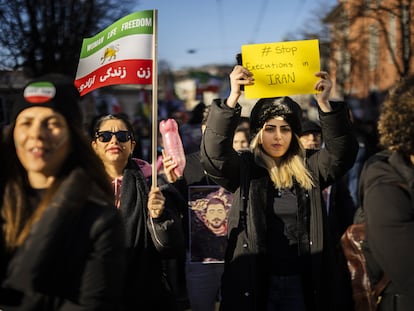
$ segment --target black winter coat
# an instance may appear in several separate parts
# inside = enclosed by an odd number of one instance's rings
[[[124,291],[126,310],[174,310],[175,306],[174,298],[169,288],[166,277],[163,272],[162,259],[177,256],[185,252],[184,239],[181,222],[177,210],[178,200],[171,185],[159,186],[166,198],[164,211],[160,218],[151,219],[148,214],[147,207],[149,186],[141,170],[133,160],[129,160],[128,164],[123,173],[120,210],[126,228],[127,244],[127,273]]]
[[[101,199],[102,195],[93,185],[90,179],[81,169],[72,172],[68,178],[61,184],[57,192],[37,223],[33,227],[23,246],[19,248],[11,259],[8,266],[6,278],[2,284],[0,296],[0,310],[36,311],[77,310],[122,310],[122,287],[124,283],[125,261],[125,233],[120,214],[113,205],[109,205]]]
[[[360,185],[360,199],[364,208],[367,225],[367,238],[371,254],[367,254],[367,262],[373,282],[381,277],[382,271],[391,281],[385,291],[379,307],[379,311],[409,311],[414,310],[414,253],[413,249],[414,233],[414,166],[406,156],[396,152],[388,153],[382,152],[368,159],[361,174]],[[383,160],[378,161],[379,157]]]
[[[240,155],[232,149],[232,138],[240,116],[241,108],[238,104],[233,110],[223,102],[217,100],[212,104],[202,142],[201,149],[202,162],[206,171],[218,184],[235,193],[229,217],[229,238],[224,275],[222,281],[222,297],[221,310],[236,310],[240,311],[265,310],[268,273],[266,262],[266,208],[273,203],[273,193],[274,189],[267,170],[256,164],[250,152]],[[336,298],[332,292],[331,282],[336,281],[333,275],[335,264],[329,236],[326,211],[322,202],[321,190],[345,174],[353,164],[358,150],[358,144],[352,133],[345,106],[339,106],[338,110],[328,113],[320,112],[320,120],[326,147],[315,153],[306,161],[316,187],[307,192],[296,185],[298,201],[299,218],[302,223],[297,225],[304,231],[298,233],[302,237],[302,247],[309,257],[305,292],[308,310],[334,310],[332,306]]]

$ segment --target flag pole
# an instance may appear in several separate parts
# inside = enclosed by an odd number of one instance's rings
[[[157,57],[157,34],[158,30],[157,23],[157,10],[153,10],[153,30],[152,65],[152,119],[152,184],[155,188],[157,185],[157,163],[158,131],[158,80]]]

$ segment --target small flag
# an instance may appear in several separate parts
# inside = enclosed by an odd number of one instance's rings
[[[154,10],[147,10],[130,14],[120,19],[95,36],[83,40],[81,52],[75,80],[75,84],[82,96],[98,88],[110,85],[121,84],[152,84],[153,66],[153,51],[154,29]]]

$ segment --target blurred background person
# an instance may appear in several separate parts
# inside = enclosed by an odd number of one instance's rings
[[[414,310],[414,254],[412,247],[414,240],[414,102],[414,76],[410,76],[397,83],[395,87],[391,89],[382,106],[377,124],[380,145],[384,150],[368,159],[361,174],[359,191],[361,204],[365,213],[365,221],[367,225],[367,238],[371,254],[365,254],[371,281],[374,285],[384,275],[391,281],[385,289],[378,307],[379,311],[405,311]]]
[[[335,310],[353,310],[353,304],[351,282],[346,263],[340,244],[340,239],[347,227],[353,223],[353,219],[356,209],[355,205],[349,190],[345,177],[341,177],[331,185],[322,190],[322,196],[326,209],[330,234],[328,238],[333,250],[333,263],[335,266],[330,277],[334,280],[333,285],[337,287],[334,292],[337,296],[333,300]],[[306,151],[308,157],[323,147],[322,129],[317,122],[305,119],[302,123],[302,129],[299,138]]]
[[[354,164],[351,168],[347,173],[345,178],[346,178],[349,190],[354,202],[355,206],[359,206],[358,186],[359,182],[360,175],[364,164],[372,155],[379,151],[378,145],[378,139],[377,134],[375,128],[376,126],[374,121],[363,121],[355,118],[350,109],[349,111],[354,131],[357,138],[359,146],[357,157]]]
[[[151,166],[143,160],[131,158],[135,143],[132,124],[123,114],[103,116],[96,121],[94,127],[94,136],[91,145],[103,163],[107,173],[112,181],[115,205],[120,211],[126,227],[127,259],[127,279],[123,287],[126,297],[126,310],[176,310],[175,299],[163,270],[162,259],[176,256],[179,252],[184,250],[184,243],[180,218],[174,209],[175,200],[168,197],[167,191],[161,192],[160,187],[153,187],[149,190],[148,179],[151,175]]]
[[[235,131],[233,139],[233,148],[237,151],[241,152],[239,151],[247,150],[249,147],[249,130],[246,128],[242,126],[238,126]]]
[[[192,311],[214,311],[216,307],[216,303],[220,300],[220,292],[221,278],[224,268],[224,263],[220,262],[205,264],[201,262],[191,261],[190,246],[191,241],[190,218],[189,204],[190,198],[190,191],[192,187],[207,187],[212,186],[216,187],[217,185],[206,173],[203,168],[200,161],[200,150],[186,155],[186,164],[183,175],[180,179],[174,172],[174,168],[178,165],[173,159],[163,151],[163,158],[164,172],[168,181],[181,193],[182,197],[186,199],[186,203],[182,207],[182,213],[187,251],[187,258],[185,264],[185,276],[189,302]],[[200,126],[203,132],[205,128],[205,124],[211,106],[206,106]]]
[[[121,218],[113,203],[112,191],[102,163],[92,150],[82,127],[82,117],[79,106],[80,96],[71,79],[60,75],[50,74],[29,82],[13,107],[12,122],[4,144],[4,174],[7,178],[1,208],[2,225],[1,236],[1,269],[2,287],[0,301],[0,309],[8,310],[122,310],[122,286],[124,282],[125,258],[125,235]]]
[[[201,125],[206,107],[206,105],[202,102],[200,102],[192,109],[189,120],[185,124],[180,124],[179,131],[185,153],[188,154],[199,151],[201,140],[202,134],[201,129]]]
[[[250,129],[250,121],[249,116],[241,116],[238,122],[238,128],[244,128],[249,131]]]
[[[302,129],[299,137],[302,144],[306,150],[319,150],[322,146],[322,130],[319,124],[313,121],[309,120],[304,120],[302,123]]]
[[[340,238],[348,226],[353,223],[353,219],[356,209],[356,205],[355,205],[344,177],[342,177],[333,184],[325,188],[322,192],[328,215],[331,233],[331,237],[335,245],[339,242]],[[304,120],[302,124],[302,130],[299,137],[302,144],[307,151],[308,154],[311,154],[323,147],[323,143],[322,130],[319,124],[310,120]]]

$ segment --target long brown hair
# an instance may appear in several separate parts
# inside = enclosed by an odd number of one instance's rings
[[[110,204],[113,204],[113,196],[111,184],[101,161],[92,149],[86,135],[80,127],[76,124],[68,123],[71,140],[71,151],[52,185],[48,188],[39,205],[34,212],[31,211],[29,203],[29,191],[30,187],[26,171],[21,164],[17,156],[13,139],[13,135],[15,124],[11,125],[5,138],[4,147],[5,166],[6,170],[5,174],[6,178],[2,204],[1,215],[3,222],[3,227],[2,227],[6,248],[11,251],[21,246],[27,237],[33,224],[39,219],[55,193],[64,179],[76,168],[82,168],[104,194],[102,198]]]

